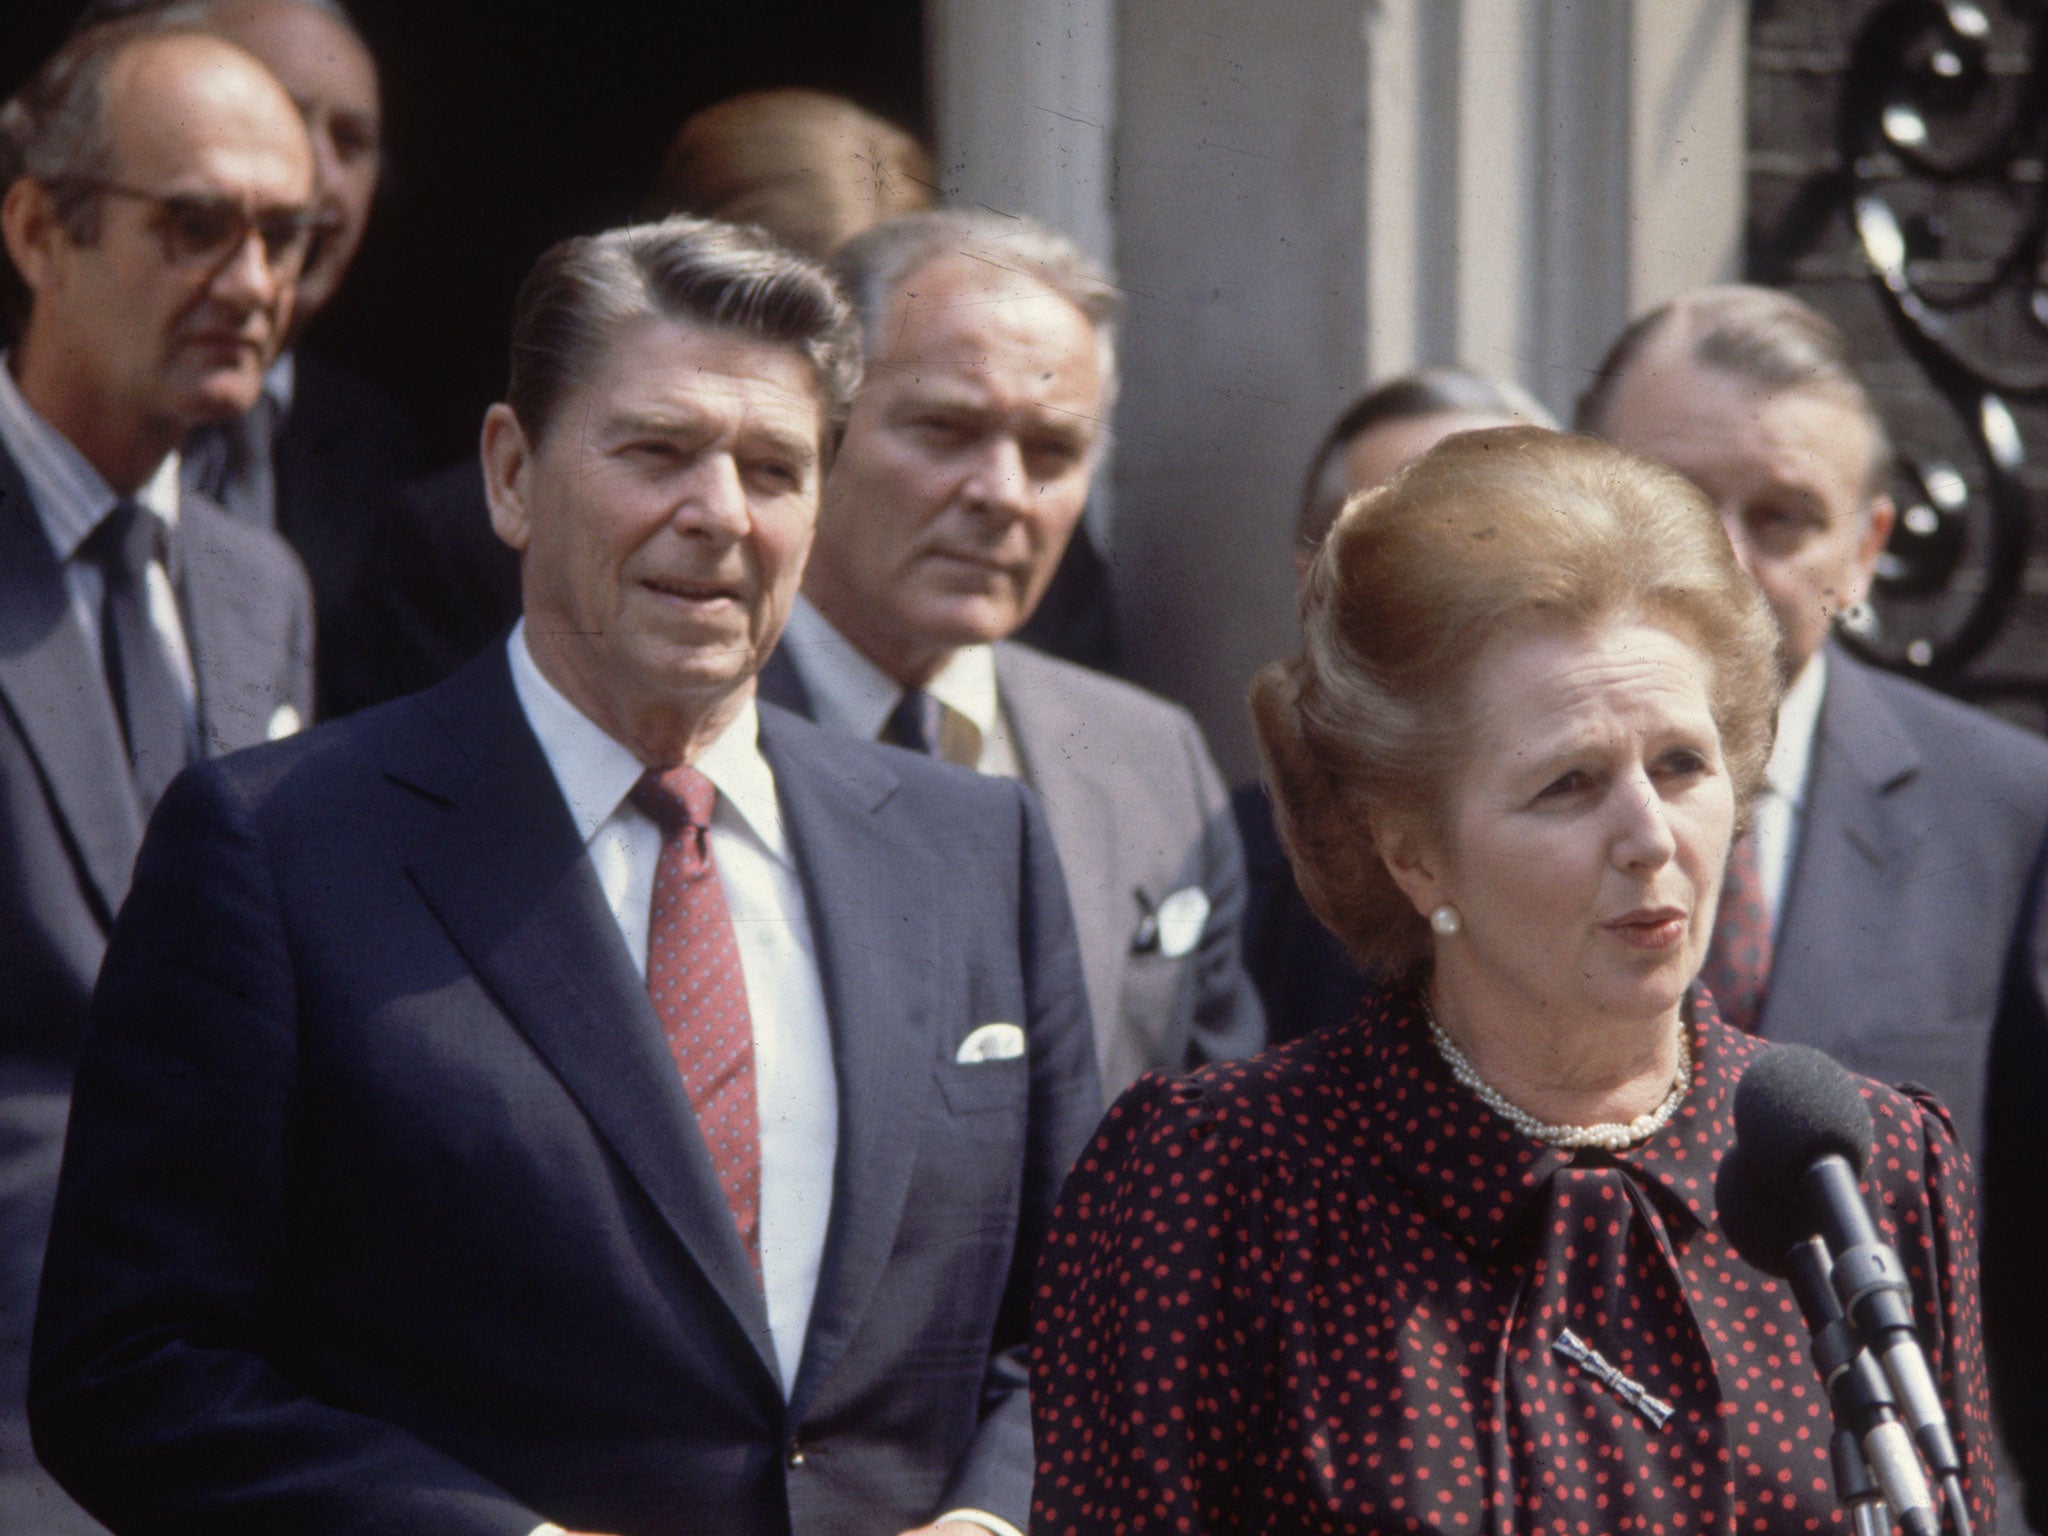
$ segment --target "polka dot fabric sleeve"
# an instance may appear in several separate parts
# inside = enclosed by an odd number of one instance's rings
[[[1234,1508],[1249,1471],[1240,1459],[1257,1409],[1268,1330],[1257,1276],[1265,1246],[1253,1222],[1259,1202],[1246,1196],[1260,1159],[1224,1130],[1198,1087],[1150,1075],[1120,1097],[1065,1186],[1039,1270],[1032,1360],[1038,1481],[1031,1531],[1236,1531]]]

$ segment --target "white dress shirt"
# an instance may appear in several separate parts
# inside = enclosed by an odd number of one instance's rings
[[[105,585],[101,565],[81,552],[83,544],[121,499],[66,437],[37,413],[22,395],[11,371],[11,358],[0,358],[0,442],[22,474],[41,526],[60,565],[75,614],[95,656],[104,669],[104,644],[101,632]],[[145,576],[150,620],[169,657],[185,714],[189,751],[197,748],[197,689],[196,674],[172,575],[161,559],[151,561]],[[174,539],[180,514],[180,459],[174,451],[132,499],[159,518]]]
[[[1817,652],[1787,689],[1781,701],[1776,739],[1766,767],[1765,786],[1755,802],[1752,820],[1759,872],[1774,931],[1783,911],[1785,890],[1796,854],[1811,769],[1812,752],[1826,680],[1825,650]]]
[[[772,770],[758,747],[758,713],[751,701],[694,763],[718,790],[708,841],[734,924],[754,1039],[761,1161],[760,1250],[770,1329],[785,1396],[795,1381],[813,1303],[830,1212],[837,1144],[838,1105],[831,1042],[812,926],[781,814]],[[532,658],[522,618],[507,642],[515,692],[559,786],[636,968],[644,981],[653,886],[661,839],[658,827],[627,798],[645,769],[632,753],[584,715],[544,676]],[[1002,1536],[1021,1536],[1014,1526],[986,1512],[961,1508],[937,1517],[968,1520]],[[561,1528],[544,1522],[530,1536],[557,1536]]]
[[[734,926],[753,1034],[761,1151],[760,1251],[769,1325],[785,1395],[794,1383],[812,1308],[830,1211],[838,1129],[837,1092],[831,1041],[812,927],[781,815],[772,770],[758,747],[758,715],[751,702],[694,763],[718,789],[709,842]],[[636,968],[645,977],[652,892],[661,845],[659,828],[627,798],[645,770],[634,754],[581,713],[540,671],[532,658],[522,620],[508,642],[515,692],[557,781]]]
[[[875,741],[905,690],[864,656],[800,593],[780,644],[791,653],[798,666],[821,725]],[[972,765],[986,774],[1023,779],[1022,763],[999,699],[992,646],[977,643],[956,651],[924,687],[944,708],[973,727],[978,734],[979,754]]]

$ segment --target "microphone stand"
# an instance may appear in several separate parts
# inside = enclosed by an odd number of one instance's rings
[[[1892,1536],[1892,1526],[1886,1501],[1872,1474],[1855,1432],[1839,1421],[1831,1443],[1831,1456],[1839,1503],[1848,1515],[1854,1536]]]
[[[1940,1536],[1940,1524],[1916,1448],[1901,1421],[1886,1376],[1855,1335],[1834,1292],[1832,1260],[1824,1243],[1814,1236],[1796,1243],[1786,1254],[1786,1273],[1813,1337],[1814,1360],[1836,1416],[1837,1432],[1832,1448],[1838,1497],[1860,1536],[1874,1536],[1889,1529],[1881,1513],[1873,1514],[1865,1484],[1872,1484],[1895,1513],[1906,1536]]]

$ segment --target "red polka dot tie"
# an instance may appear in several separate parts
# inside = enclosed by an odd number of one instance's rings
[[[1722,1020],[1752,1035],[1756,1031],[1767,988],[1772,955],[1772,920],[1765,896],[1753,832],[1738,839],[1731,849],[1710,947],[1699,976],[1715,999]]]
[[[649,993],[746,1251],[759,1278],[760,1149],[752,1030],[735,932],[707,837],[717,789],[704,774],[688,766],[659,773],[651,770],[637,783],[631,798],[661,828],[662,844],[651,901],[647,969]]]

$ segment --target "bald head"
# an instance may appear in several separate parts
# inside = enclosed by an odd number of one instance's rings
[[[1866,597],[1895,516],[1884,490],[1893,460],[1889,439],[1838,332],[1825,318],[1787,295],[1758,287],[1727,286],[1689,293],[1632,323],[1610,351],[1580,407],[1578,424],[1618,445],[1667,464],[1693,481],[1716,504],[1739,560],[1764,590],[1780,627],[1787,677],[1796,676],[1820,650],[1835,614]]]
[[[222,38],[194,32],[171,32],[135,40],[110,61],[103,90],[102,119],[117,178],[157,171],[177,176],[202,157],[273,161],[307,195],[314,175],[312,149],[291,99],[275,76],[252,54]]]
[[[928,154],[912,135],[843,98],[816,91],[790,88],[747,93],[705,108],[686,121],[671,144],[652,194],[659,213],[679,211],[736,222],[757,223],[791,247],[816,257],[828,256],[851,238],[887,218],[931,207],[933,174]]]
[[[314,175],[312,149],[297,110],[282,88],[253,56],[208,32],[124,22],[79,34],[0,113],[11,135],[19,129],[24,168],[0,202],[0,231],[30,297],[15,366],[24,395],[119,491],[133,490],[194,426],[247,411],[284,333],[305,240]]]

